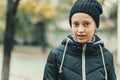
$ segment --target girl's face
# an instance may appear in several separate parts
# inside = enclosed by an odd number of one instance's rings
[[[96,25],[92,17],[85,13],[76,13],[72,16],[71,20],[72,28],[72,32],[74,36],[74,37],[78,42],[83,43],[91,41],[95,30],[96,29]]]

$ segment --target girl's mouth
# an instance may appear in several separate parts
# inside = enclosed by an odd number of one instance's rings
[[[85,36],[87,35],[79,35],[76,37],[80,40],[86,39],[85,38]]]

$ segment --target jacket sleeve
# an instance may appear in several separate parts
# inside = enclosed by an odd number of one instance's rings
[[[56,54],[55,51],[51,51],[47,59],[46,65],[45,66],[44,73],[43,80],[58,80],[58,70],[57,63],[55,58]]]
[[[111,56],[109,58],[109,63],[107,73],[108,71],[108,80],[116,80],[115,68],[114,67],[113,55],[111,53]]]

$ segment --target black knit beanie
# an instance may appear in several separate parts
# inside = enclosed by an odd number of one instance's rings
[[[99,19],[100,13],[101,15],[103,11],[102,8],[101,4],[96,0],[77,0],[74,4],[72,8],[71,9],[69,17],[69,22],[71,27],[72,26],[71,23],[71,18],[73,14],[81,12],[84,13],[86,13],[92,17],[96,24],[97,28],[99,27]]]

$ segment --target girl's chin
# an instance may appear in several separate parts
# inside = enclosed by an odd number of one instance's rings
[[[76,40],[80,43],[86,43],[88,41],[84,40],[80,40],[78,39]]]

